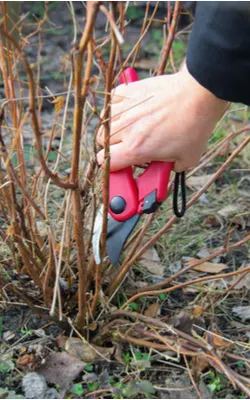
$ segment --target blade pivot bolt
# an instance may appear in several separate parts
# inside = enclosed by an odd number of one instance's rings
[[[115,214],[120,214],[125,210],[126,206],[126,202],[124,198],[120,196],[114,196],[110,202],[109,206],[111,211]]]

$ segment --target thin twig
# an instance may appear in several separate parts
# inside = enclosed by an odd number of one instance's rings
[[[180,1],[176,1],[174,7],[173,15],[170,27],[166,41],[162,50],[161,59],[160,57],[159,65],[157,69],[157,75],[161,75],[164,73],[166,66],[167,62],[175,36],[176,29],[177,27],[178,19],[180,12],[181,8],[181,4]]]
[[[164,293],[169,293],[176,290],[198,283],[226,278],[234,276],[242,273],[249,272],[250,272],[250,267],[248,267],[243,269],[235,271],[230,273],[218,274],[214,276],[208,276],[200,278],[195,279],[190,281],[181,283],[169,288],[159,290],[155,290],[145,291],[141,293],[139,293],[131,297],[127,302],[122,305],[122,309],[125,309],[129,304],[137,299],[142,296],[146,296],[153,295],[155,296]],[[248,234],[246,242],[250,240],[250,234],[249,236]]]
[[[0,33],[4,36],[11,41],[16,50],[19,52],[20,58],[23,64],[26,71],[28,77],[29,93],[30,94],[29,101],[30,112],[32,117],[32,123],[35,137],[36,141],[36,144],[39,160],[44,171],[47,176],[52,179],[53,182],[58,186],[65,189],[72,189],[77,187],[77,185],[62,181],[60,178],[49,169],[44,158],[43,153],[43,148],[41,138],[40,127],[38,121],[36,110],[35,93],[35,86],[34,81],[33,72],[27,59],[17,41],[7,32],[0,26]]]

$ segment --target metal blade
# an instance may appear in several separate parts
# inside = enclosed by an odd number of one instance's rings
[[[103,206],[101,206],[96,216],[95,221],[92,239],[92,243],[94,258],[97,265],[99,265],[101,262],[100,251],[100,242],[102,230],[103,210]]]
[[[124,222],[119,222],[114,219],[109,214],[108,223],[108,233],[106,243],[107,250],[108,256],[113,266],[117,264],[123,247],[127,239],[137,223],[141,215],[137,214],[136,215]]]
[[[131,233],[140,218],[140,214],[137,214],[128,220],[124,222],[119,222],[112,218],[112,216],[108,213],[108,230],[106,243],[107,251],[108,256],[113,266],[117,264],[123,247],[127,239]],[[92,239],[92,243],[94,258],[97,265],[101,264],[100,246],[100,242],[102,230],[103,212],[103,207],[102,205],[96,216],[93,233]]]

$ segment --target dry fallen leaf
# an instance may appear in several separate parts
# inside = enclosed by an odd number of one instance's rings
[[[193,308],[193,312],[192,312],[195,318],[199,318],[203,313],[204,312],[204,308],[200,306],[196,306]]]
[[[62,349],[65,349],[65,345],[67,340],[67,336],[65,336],[62,334],[61,334],[57,336],[56,341],[57,345]]]
[[[134,284],[133,286],[137,288],[143,288],[147,286],[148,286],[148,282],[144,281],[134,281],[133,284]]]
[[[57,116],[58,116],[60,112],[61,108],[62,109],[64,105],[64,98],[63,96],[59,96],[55,98],[52,102],[55,106],[56,117]]]
[[[183,332],[190,334],[191,332],[197,330],[194,326],[194,324],[200,327],[204,327],[204,322],[202,316],[198,318],[191,312],[193,311],[187,311],[181,310],[179,313],[171,317],[167,322],[168,324],[172,325]]]
[[[33,354],[23,354],[25,355],[21,355],[16,361],[16,366],[19,368],[26,369],[30,370],[35,368],[36,364],[36,362],[35,355]]]
[[[237,289],[239,290],[243,288],[250,289],[250,272],[244,276],[238,283],[235,287],[234,285],[234,290]],[[230,284],[234,284],[235,283],[239,280],[239,276],[233,276],[230,281]],[[249,267],[249,265],[243,265],[240,269],[244,268]]]
[[[8,341],[12,340],[15,336],[15,333],[11,331],[7,331],[3,333],[3,340]]]
[[[145,251],[139,261],[141,266],[147,269],[151,274],[156,275],[162,277],[164,273],[164,267],[161,263],[160,259],[156,250],[153,246],[151,246]]]
[[[207,360],[203,355],[197,355],[199,356],[192,357],[190,364],[192,371],[195,377],[196,376],[200,376],[201,373],[210,365]]]
[[[109,359],[112,354],[113,356],[115,349],[114,347],[107,347],[107,348],[94,345],[91,345],[79,338],[75,338],[73,337],[67,339],[65,345],[65,349],[70,355],[79,359],[87,363],[91,363],[96,360],[99,360],[103,358]]]
[[[202,226],[211,227],[216,227],[220,226],[220,223],[217,217],[213,215],[210,215],[204,219],[202,223]]]
[[[218,214],[221,216],[226,217],[236,214],[240,212],[238,204],[237,206],[235,205],[230,204],[230,205],[224,207],[218,211]]]
[[[84,368],[86,364],[78,359],[70,355],[66,352],[59,353],[51,353],[49,357],[46,360],[45,364],[40,367],[35,371],[44,376],[47,382],[53,384],[60,385],[60,389],[66,389],[70,384],[79,374]]]
[[[211,273],[213,274],[218,273],[228,268],[228,266],[224,264],[220,263],[217,263],[205,262],[201,264],[193,267],[194,270],[202,272]],[[198,260],[193,258],[194,259],[192,259],[188,261],[188,265],[191,266],[195,264]]]
[[[212,345],[214,349],[221,349],[226,348],[232,345],[231,341],[229,341],[222,337],[222,336],[219,331],[214,330],[211,332],[206,332],[204,336],[205,340],[208,341],[209,344]]]
[[[6,232],[7,236],[11,236],[15,234],[15,228],[11,225],[9,225]]]
[[[207,174],[209,175],[195,176],[191,176],[191,177],[187,179],[186,184],[188,188],[197,190],[201,189],[214,175],[215,174]]]
[[[27,347],[23,346],[19,349],[19,355],[24,355],[27,351]]]
[[[185,295],[191,294],[195,294],[200,292],[201,291],[197,288],[193,287],[186,286],[188,287],[184,287],[182,290]]]
[[[159,304],[157,303],[153,303],[155,304],[151,304],[145,311],[144,314],[145,316],[153,318],[156,317],[157,314],[159,309]]]
[[[250,306],[234,306],[232,310],[234,314],[235,314],[244,322],[250,319]]]
[[[209,248],[205,246],[204,246],[200,248],[200,249],[197,253],[197,258],[202,259],[206,257],[211,255],[213,253],[218,250],[222,250],[222,247],[217,247]],[[209,261],[215,263],[220,263],[220,262],[222,255],[218,255],[220,256],[214,257],[214,258]]]

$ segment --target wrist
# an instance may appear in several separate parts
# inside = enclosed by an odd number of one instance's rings
[[[209,114],[216,119],[218,119],[222,116],[226,109],[229,103],[226,101],[217,97],[211,92],[200,84],[189,72],[186,65],[184,65],[180,73],[183,74],[183,78],[185,82],[189,95],[192,99],[195,112],[199,115],[204,114]]]

